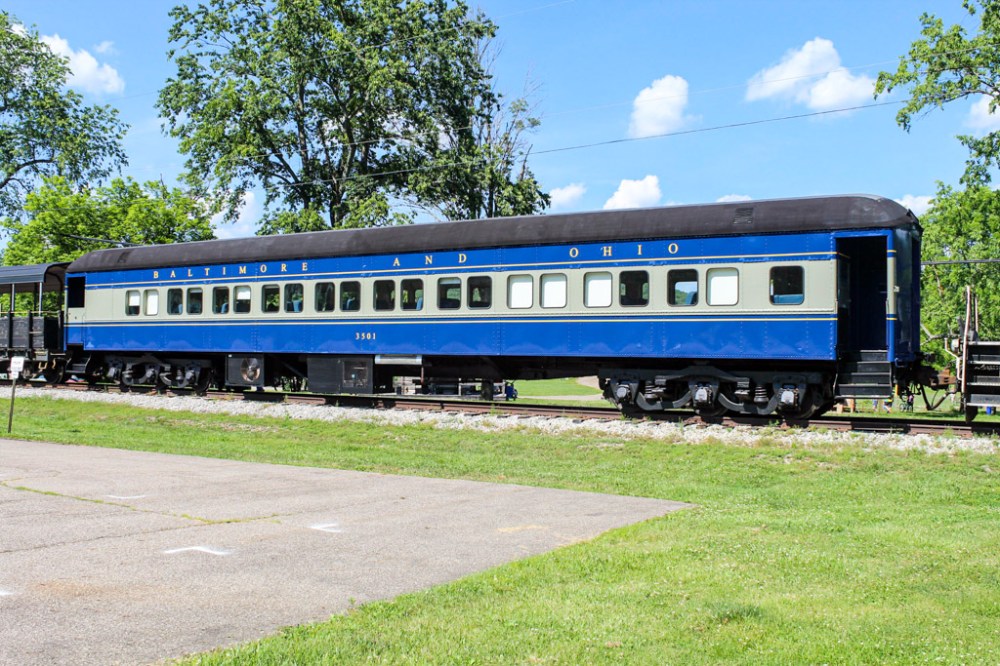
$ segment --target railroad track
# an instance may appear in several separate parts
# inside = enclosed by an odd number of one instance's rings
[[[622,414],[611,407],[586,407],[504,402],[485,402],[477,400],[438,396],[412,396],[390,395],[362,396],[330,396],[269,390],[237,392],[227,391],[209,391],[203,395],[206,399],[241,400],[274,403],[325,405],[374,409],[392,409],[474,414],[493,414],[510,416],[567,418],[579,420],[622,420]],[[643,421],[682,423],[686,425],[709,425],[793,428],[808,428],[875,433],[944,435],[957,437],[1000,436],[1000,422],[965,422],[961,420],[850,415],[828,415],[808,420],[787,420],[774,416],[759,417],[745,416],[703,417],[683,411],[671,411],[644,416]],[[119,387],[107,385],[90,386],[82,383],[35,386],[52,389],[120,393]],[[163,395],[196,396],[194,390],[168,390]],[[131,388],[132,393],[150,395],[159,393],[155,388]]]

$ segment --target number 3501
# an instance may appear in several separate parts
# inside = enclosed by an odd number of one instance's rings
[[[376,340],[376,333],[372,332],[355,332],[355,340],[360,341],[371,341]]]

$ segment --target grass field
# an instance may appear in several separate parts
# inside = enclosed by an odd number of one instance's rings
[[[520,398],[547,396],[601,396],[601,390],[579,383],[574,377],[564,379],[555,379],[520,381],[515,383]]]
[[[192,659],[191,664],[339,664],[344,663],[461,664],[876,664],[997,664],[1000,653],[1000,460],[995,454],[932,454],[867,448],[863,443],[784,443],[766,434],[743,446],[711,440],[701,444],[588,435],[439,430],[426,426],[390,427],[359,423],[240,418],[139,410],[133,407],[19,398],[14,437],[259,461],[524,484],[663,498],[694,503],[699,507],[605,534],[596,540],[511,564],[426,591],[364,606],[320,624],[288,629],[261,642]]]

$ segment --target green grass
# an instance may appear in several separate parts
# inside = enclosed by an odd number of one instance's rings
[[[751,446],[617,439],[611,436],[435,430],[425,426],[401,427],[194,415],[40,399],[19,399],[15,437],[249,460],[525,484],[672,499],[698,504],[696,508],[607,533],[599,538],[390,601],[368,604],[319,624],[288,629],[264,641],[191,659],[192,664],[456,663],[469,664],[751,664],[996,663],[1000,647],[1000,466],[997,455],[963,453],[951,455],[867,449],[857,443],[814,447],[781,444],[764,434]]]
[[[580,383],[574,378],[567,378],[563,379],[525,380],[514,382],[520,398],[528,397],[563,396],[583,396],[602,395],[600,390]]]

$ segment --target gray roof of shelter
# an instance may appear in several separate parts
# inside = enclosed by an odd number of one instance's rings
[[[918,223],[912,213],[893,200],[871,195],[842,195],[836,196],[781,199],[514,217],[361,229],[336,230],[272,236],[100,250],[85,255],[68,266],[71,273],[227,263],[242,263],[377,254],[395,254],[560,243],[571,243],[799,232],[826,230],[898,227]]]
[[[64,282],[64,276],[68,263],[55,263],[15,266],[0,266],[0,294],[10,292],[10,286],[14,286],[16,292],[36,292],[38,283],[44,283],[46,290],[53,290],[61,288]]]

